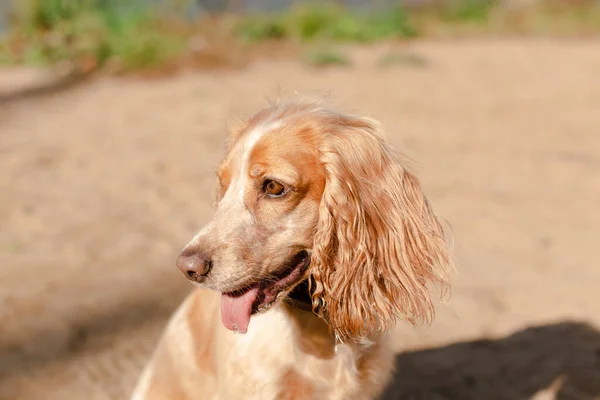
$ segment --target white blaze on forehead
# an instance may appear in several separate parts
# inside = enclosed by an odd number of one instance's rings
[[[239,146],[238,153],[241,158],[241,162],[239,165],[239,169],[233,175],[231,184],[223,200],[227,203],[234,202],[243,202],[245,189],[249,181],[248,172],[250,165],[250,157],[255,146],[266,133],[278,128],[280,122],[273,122],[269,123],[264,123],[256,127],[250,132],[247,135]]]
[[[244,195],[247,184],[250,181],[248,172],[250,165],[250,158],[252,151],[256,145],[265,134],[279,127],[281,122],[269,122],[260,124],[251,131],[237,144],[235,149],[233,149],[237,162],[232,165],[236,170],[233,171],[231,182],[224,196],[218,204],[218,209],[227,213],[239,211],[244,205]],[[186,248],[194,245],[198,243],[200,239],[213,229],[212,222],[198,232],[190,242],[186,246]],[[230,225],[229,228],[234,228],[236,224]]]

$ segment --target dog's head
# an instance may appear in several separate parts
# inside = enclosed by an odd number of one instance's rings
[[[445,277],[450,262],[441,227],[422,192],[417,180],[400,162],[390,149],[377,123],[371,120],[333,112],[312,103],[280,103],[259,113],[233,134],[227,155],[218,168],[219,186],[218,204],[213,218],[184,249],[177,262],[178,267],[193,281],[202,286],[222,293],[222,321],[227,328],[246,333],[251,314],[268,308],[277,301],[287,296],[297,284],[309,277],[313,307],[333,328],[340,339],[357,341],[370,338],[390,328],[398,317],[414,322],[431,319],[433,308],[428,286],[432,282],[446,287]]]

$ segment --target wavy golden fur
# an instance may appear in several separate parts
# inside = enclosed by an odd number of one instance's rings
[[[447,289],[446,276],[450,260],[442,228],[423,193],[416,177],[402,164],[398,155],[394,154],[385,140],[380,124],[372,120],[334,114],[324,120],[322,130],[327,132],[322,141],[320,151],[322,164],[326,172],[326,184],[319,211],[319,221],[314,240],[311,273],[316,285],[313,295],[314,306],[324,303],[324,315],[342,340],[360,340],[390,329],[398,316],[412,323],[431,320],[434,310],[427,283],[440,284],[443,291]]]

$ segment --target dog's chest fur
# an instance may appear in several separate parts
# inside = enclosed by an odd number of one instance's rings
[[[309,312],[301,311],[281,305],[261,314],[253,316],[247,334],[243,335],[236,335],[224,330],[219,333],[220,338],[218,359],[222,361],[218,367],[219,384],[218,382],[219,399],[234,399],[238,398],[274,400],[327,399],[342,399],[365,398],[364,388],[373,378],[373,370],[379,370],[378,380],[386,376],[387,365],[381,363],[380,345],[366,351],[357,345],[336,344],[330,335],[326,324]],[[373,358],[379,358],[378,365],[370,365]]]
[[[364,400],[375,399],[385,387],[393,369],[394,355],[384,337],[368,346],[336,344],[326,323],[311,313],[282,304],[277,305],[267,312],[253,316],[247,334],[237,335],[224,328],[220,321],[220,295],[199,289],[191,294],[171,319],[165,334],[153,356],[153,362],[148,365],[132,397],[136,400],[180,399],[191,400],[209,399],[214,400],[306,400],[310,399],[345,400]]]

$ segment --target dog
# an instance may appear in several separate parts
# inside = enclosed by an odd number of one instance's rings
[[[393,372],[394,356],[388,335],[398,320],[430,323],[434,313],[432,287],[448,293],[451,260],[440,223],[414,175],[391,147],[378,121],[338,112],[318,102],[295,99],[275,102],[252,117],[231,133],[226,156],[217,168],[218,186],[216,209],[210,222],[184,247],[175,264],[197,286],[172,317],[133,394],[131,400],[180,399],[279,399],[375,399],[383,393]]]

